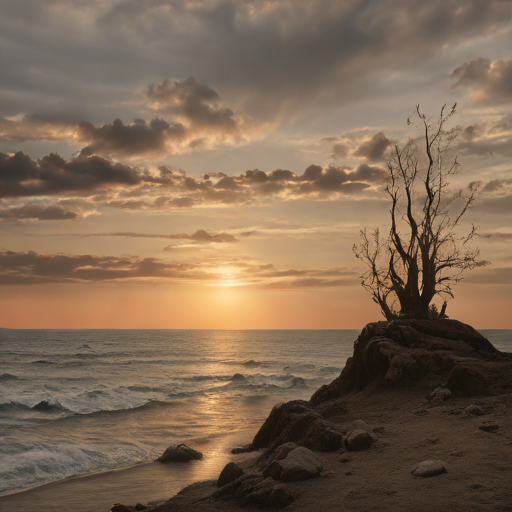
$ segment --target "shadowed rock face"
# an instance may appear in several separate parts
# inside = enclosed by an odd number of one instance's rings
[[[308,405],[314,406],[350,393],[359,391],[378,380],[384,385],[398,385],[427,378],[439,381],[452,391],[469,394],[493,392],[493,385],[491,381],[496,381],[495,377],[489,380],[488,373],[504,377],[498,379],[502,388],[512,385],[511,379],[507,379],[504,366],[509,366],[512,361],[511,355],[499,352],[490,342],[471,327],[455,320],[398,320],[390,322],[380,322],[368,324],[362,331],[355,343],[353,355],[347,362],[340,376],[331,383],[323,386],[315,392]]]

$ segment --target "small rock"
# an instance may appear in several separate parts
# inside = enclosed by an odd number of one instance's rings
[[[246,444],[246,445],[239,447],[233,448],[231,451],[232,454],[237,454],[246,453],[251,451],[251,444]]]
[[[140,503],[137,503],[135,506],[135,510],[138,511],[146,510],[147,508],[148,507]]]
[[[452,397],[452,392],[448,389],[444,387],[439,387],[437,388],[428,395],[428,401],[445,401]]]
[[[340,456],[338,460],[342,463],[346,463],[351,462],[352,459],[350,457],[344,456],[342,456],[344,455]]]
[[[412,472],[413,475],[419,477],[430,477],[438,475],[447,472],[444,462],[440,460],[427,460],[418,464]]]
[[[357,451],[366,449],[370,447],[374,440],[371,434],[365,431],[360,429],[356,429],[351,432],[348,436],[345,441],[345,445],[347,449],[353,451]]]
[[[471,404],[464,411],[465,415],[482,416],[485,414],[483,408],[475,404]]]
[[[297,447],[289,452],[285,458],[280,460],[275,460],[263,470],[263,476],[267,477],[271,477],[276,480],[282,480],[286,481],[297,480],[302,480],[314,477],[319,475],[324,468],[315,454],[305,447]]]
[[[132,512],[132,510],[128,507],[122,504],[118,503],[119,504],[115,504],[111,509],[111,512]]]
[[[487,423],[487,424],[480,425],[478,428],[484,432],[493,433],[497,432],[499,429],[499,425],[491,423]]]
[[[232,482],[241,476],[244,475],[244,471],[234,462],[229,462],[224,468],[220,474],[217,483],[217,487],[222,487]]]
[[[198,460],[203,458],[203,454],[183,444],[177,445],[172,445],[166,449],[164,453],[156,460],[164,463],[171,462],[187,462],[191,460]]]
[[[345,475],[348,476],[352,476],[353,474],[353,472],[349,471],[350,472],[346,472]]]
[[[287,457],[288,454],[293,450],[298,447],[298,445],[292,442],[288,442],[279,446],[274,452],[272,459],[275,460],[281,460]]]

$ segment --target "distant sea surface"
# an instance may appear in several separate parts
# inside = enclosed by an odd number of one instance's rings
[[[258,331],[180,330],[0,330],[0,494],[6,494],[69,477],[129,466],[155,459],[173,442],[189,442],[258,428],[275,403],[294,399],[308,399],[320,385],[330,382],[338,376],[351,352],[359,330],[290,330]],[[512,330],[481,330],[499,350],[512,352]]]

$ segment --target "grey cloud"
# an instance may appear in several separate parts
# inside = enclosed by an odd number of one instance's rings
[[[185,128],[180,124],[170,124],[163,119],[155,118],[148,122],[142,119],[136,119],[132,124],[126,125],[118,118],[112,123],[97,127],[87,122],[80,123],[78,129],[78,139],[89,144],[86,148],[82,149],[81,155],[89,156],[94,153],[131,157],[138,157],[148,154],[172,154],[178,152],[177,148],[181,146],[187,135]]]
[[[228,233],[221,232],[223,233],[212,234],[202,229],[196,230],[191,236],[185,233],[169,234],[157,234],[145,233],[123,232],[98,233],[83,235],[81,237],[112,237],[135,238],[164,239],[188,240],[200,244],[223,243],[234,243],[238,241],[235,236]]]
[[[478,58],[468,62],[457,68],[452,72],[451,77],[457,81],[451,87],[455,89],[459,88],[467,90],[469,92],[472,104],[489,105],[504,104],[512,102],[512,59],[500,59],[492,61],[487,58]]]
[[[230,109],[221,105],[219,93],[191,76],[183,80],[166,79],[161,83],[150,84],[146,91],[146,98],[150,107],[155,110],[167,113],[189,125],[194,129],[214,129],[235,134],[239,128],[234,112]]]
[[[500,268],[494,268],[482,269],[478,271],[473,272],[466,277],[464,280],[470,283],[484,284],[499,285],[508,285],[512,284],[512,267],[502,267]]]
[[[382,161],[388,148],[393,142],[381,131],[377,132],[370,136],[368,128],[345,132],[338,137],[330,137],[322,139],[322,143],[333,143],[331,152],[329,156],[334,159],[359,158],[364,158],[371,163]]]
[[[483,121],[479,123],[468,126],[462,132],[463,140],[457,144],[457,150],[464,154],[481,157],[504,157],[508,158],[512,157],[512,114],[507,114],[490,121]]]
[[[21,220],[71,220],[77,218],[77,213],[58,205],[54,204],[49,205],[43,202],[38,201],[36,202],[30,202],[18,207],[14,207],[0,208],[0,220],[14,221]]]
[[[52,154],[35,161],[20,151],[11,156],[0,152],[0,197],[41,196],[63,194],[69,192],[91,192],[102,187],[116,185],[133,186],[141,181],[140,173],[134,168],[118,163],[114,163],[98,156],[84,157],[73,159],[67,161],[58,155]]]
[[[369,162],[376,162],[382,160],[387,149],[391,145],[391,141],[387,138],[383,132],[378,132],[368,141],[364,142],[352,153],[356,156],[363,157],[367,158]]]
[[[367,1],[300,0],[286,1],[200,0],[196,2],[120,0],[109,2],[92,1],[40,2],[28,0],[4,0],[0,26],[4,49],[2,81],[4,94],[0,109],[6,109],[12,114],[34,109],[42,103],[60,103],[75,109],[83,108],[101,117],[103,109],[97,105],[98,95],[109,102],[127,98],[126,88],[140,86],[141,76],[160,77],[163,69],[174,69],[177,77],[187,76],[201,69],[201,79],[221,92],[223,97],[233,98],[237,107],[245,104],[257,115],[278,117],[285,109],[289,112],[307,108],[304,99],[312,106],[323,100],[330,105],[334,96],[341,104],[370,93],[377,82],[373,77],[384,69],[404,67],[413,60],[428,59],[449,45],[460,44],[491,33],[510,22],[510,3],[502,0],[432,0],[426,8],[424,0],[384,0],[375,4]],[[34,95],[34,72],[43,77]]]
[[[183,172],[164,167],[151,171],[114,162],[94,155],[89,157],[85,151],[79,157],[66,160],[53,153],[38,160],[33,160],[21,152],[11,155],[0,153],[0,197],[42,197],[50,195],[71,198],[75,196],[89,196],[90,208],[103,206],[133,210],[162,210],[176,208],[188,208],[211,205],[249,204],[255,201],[267,198],[295,199],[301,197],[326,197],[359,193],[384,181],[387,174],[381,167],[362,164],[352,170],[342,167],[310,165],[301,176],[283,168],[265,172],[255,169],[233,176],[228,176],[222,173],[195,178]]]
[[[134,256],[129,257],[56,254],[39,254],[33,251],[24,252],[0,251],[0,285],[57,283],[146,280],[151,279],[160,279],[172,281],[206,281],[222,284],[225,280],[223,269],[226,265],[235,270],[235,274],[230,276],[229,280],[235,280],[240,284],[251,286],[277,288],[312,288],[355,285],[359,282],[354,271],[347,269],[276,269],[274,265],[244,258],[222,259],[208,259],[196,264],[190,263],[173,263],[154,258],[141,258]]]
[[[507,178],[509,179],[495,179],[490,181],[486,183],[482,190],[484,192],[493,192],[498,191],[509,185],[512,185],[512,178]]]
[[[275,282],[267,284],[267,287],[277,289],[291,289],[298,288],[296,289],[311,288],[326,288],[346,286],[352,286],[359,285],[360,281],[356,278],[350,279],[341,279],[329,280],[310,277],[311,278],[305,278],[283,281]]]
[[[172,116],[172,122],[158,117],[148,120],[138,118],[126,125],[119,117],[112,122],[97,126],[88,121],[72,122],[64,115],[43,115],[33,114],[9,119],[0,116],[0,140],[13,142],[38,141],[59,141],[71,144],[88,144],[82,151],[82,155],[89,156],[93,154],[108,155],[127,158],[137,158],[150,155],[156,156],[181,154],[195,149],[211,148],[223,143],[238,143],[246,139],[249,133],[257,133],[257,127],[238,116],[230,109],[221,105],[219,95],[211,88],[192,77],[182,80],[165,80],[160,84],[150,84],[144,93],[151,108]]]
[[[1,251],[0,256],[0,284],[32,284],[58,282],[105,281],[124,279],[151,278],[176,279],[211,279],[209,275],[203,272],[196,272],[196,265],[181,263],[170,263],[152,258],[120,257],[104,256],[53,254],[39,254],[33,251],[25,252]]]
[[[502,195],[504,196],[486,198],[479,201],[474,205],[473,209],[477,212],[484,214],[505,215],[509,215],[512,210],[512,195]]]
[[[347,157],[349,153],[349,148],[347,144],[345,143],[338,143],[340,142],[333,144],[332,151],[330,155],[330,156],[335,159],[343,159]]]
[[[512,233],[492,232],[478,232],[477,235],[480,238],[486,239],[495,242],[507,242],[512,241]]]

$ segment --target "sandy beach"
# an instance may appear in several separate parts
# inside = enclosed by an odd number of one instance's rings
[[[63,511],[86,512],[108,511],[116,502],[154,504],[165,501],[192,482],[215,478],[227,462],[232,460],[241,461],[253,456],[252,454],[231,455],[230,451],[233,447],[248,443],[254,435],[255,431],[242,431],[235,434],[220,436],[211,439],[191,440],[189,443],[205,454],[203,460],[188,464],[162,464],[156,461],[137,465],[132,467],[62,480],[25,491],[0,497],[0,510],[15,510],[19,512],[37,512],[55,509]]]

